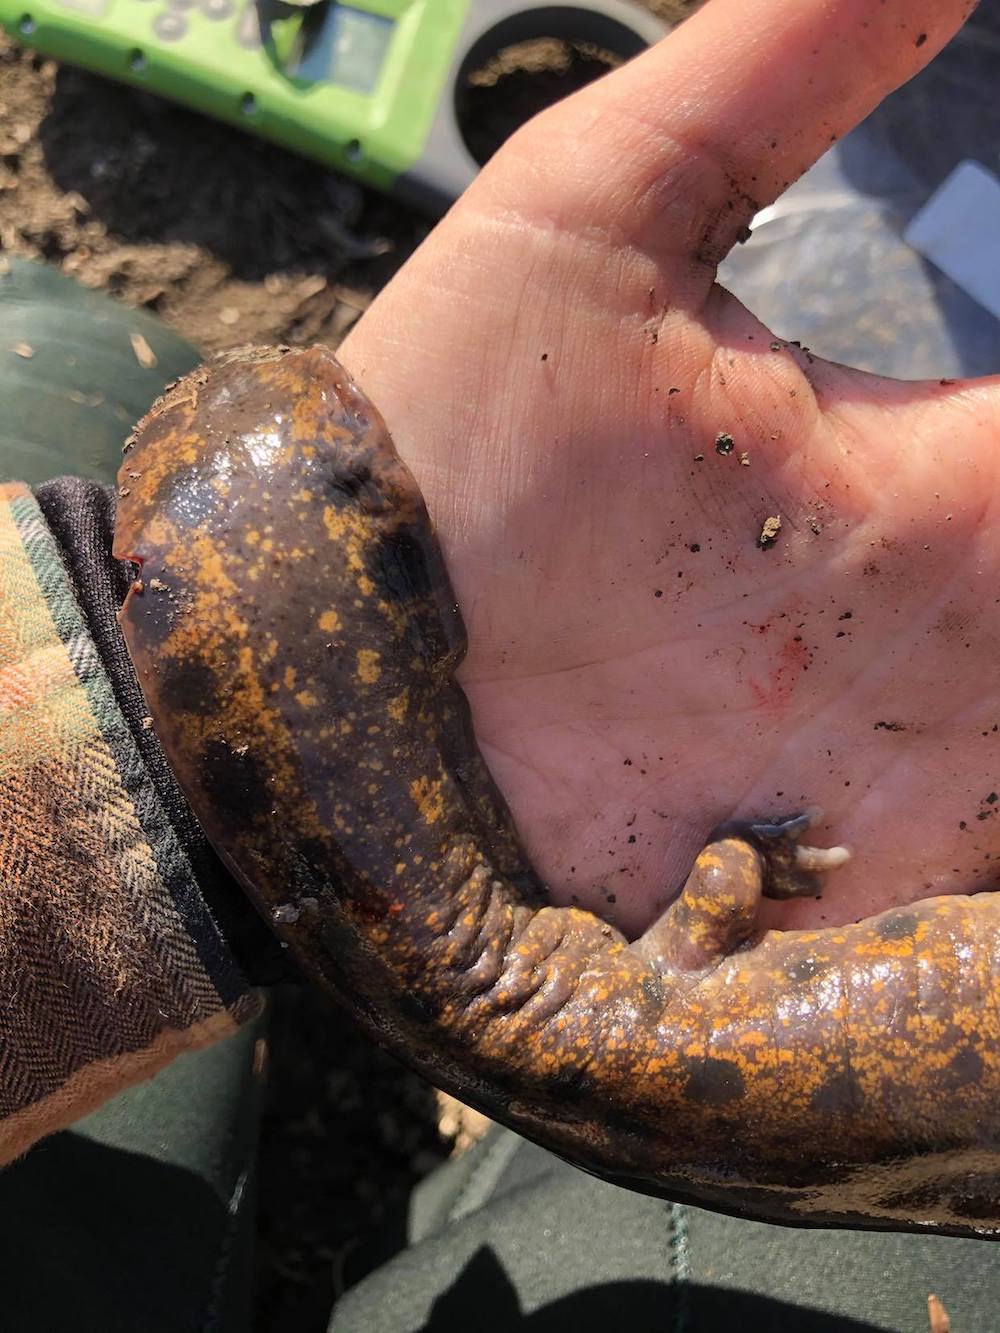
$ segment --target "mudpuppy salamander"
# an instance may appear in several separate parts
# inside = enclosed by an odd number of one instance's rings
[[[214,846],[309,973],[350,1007],[369,1033],[441,1086],[589,1171],[638,1190],[771,1221],[1000,1237],[1000,896],[942,896],[837,929],[765,932],[755,924],[760,898],[816,891],[816,875],[844,859],[797,842],[809,819],[721,829],[697,859],[682,894],[635,943],[587,910],[550,906],[479,752],[455,670],[465,651],[464,627],[424,504],[379,415],[327,349],[242,351],[183,379],[146,415],[126,449],[115,551],[142,566],[122,613],[122,627],[165,753]]]

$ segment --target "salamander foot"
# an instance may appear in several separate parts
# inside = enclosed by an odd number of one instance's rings
[[[742,833],[760,850],[765,862],[763,896],[779,899],[801,896],[817,896],[822,888],[821,875],[846,863],[852,855],[847,847],[818,848],[799,844],[799,837],[821,818],[821,811],[814,808],[779,823],[749,822],[742,826]],[[731,824],[725,830],[731,835],[740,831],[740,824]]]
[[[800,845],[798,839],[820,816],[815,809],[778,823],[731,821],[716,830],[697,859],[679,897],[631,948],[660,972],[698,974],[714,966],[744,945],[756,928],[761,895],[778,899],[819,894],[822,874],[847,862],[851,853],[844,847],[822,849]]]

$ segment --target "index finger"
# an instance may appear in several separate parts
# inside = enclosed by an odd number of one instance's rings
[[[644,55],[537,118],[484,185],[502,194],[502,203],[571,228],[576,220],[619,233],[626,241],[664,261],[696,262],[712,271],[742,234],[757,210],[775,199],[835,141],[863,119],[887,94],[925,66],[976,8],[972,0],[731,0],[710,0],[698,13]],[[538,135],[544,138],[544,154],[538,154]]]

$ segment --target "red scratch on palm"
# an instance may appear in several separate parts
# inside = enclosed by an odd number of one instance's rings
[[[773,713],[780,712],[789,701],[801,676],[809,664],[809,649],[800,639],[792,638],[785,642],[777,654],[765,685],[751,678],[749,686],[757,707]]]

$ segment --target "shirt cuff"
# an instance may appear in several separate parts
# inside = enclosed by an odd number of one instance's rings
[[[184,1050],[208,1045],[258,1014],[261,1002],[236,964],[199,890],[196,878],[127,725],[66,573],[56,543],[29,488],[16,484],[0,487],[0,1086],[0,1162],[10,1161],[42,1136],[68,1125],[129,1085],[150,1076]]]

